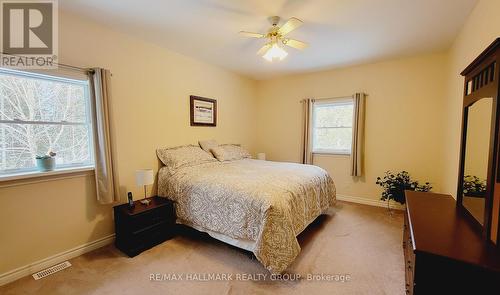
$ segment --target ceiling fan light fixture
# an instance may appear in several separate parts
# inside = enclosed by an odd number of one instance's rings
[[[283,49],[275,42],[267,51],[263,56],[263,58],[271,62],[275,61],[276,60],[283,60],[289,54]]]
[[[261,38],[266,39],[269,41],[257,51],[257,55],[261,56],[269,62],[284,60],[288,54],[283,47],[289,47],[301,50],[305,49],[308,45],[307,43],[297,40],[284,37],[290,32],[300,27],[303,23],[300,19],[293,17],[288,20],[281,26],[279,27],[280,17],[276,16],[269,17],[269,20],[273,26],[264,34],[245,31],[240,31],[240,35],[247,37],[260,39]]]

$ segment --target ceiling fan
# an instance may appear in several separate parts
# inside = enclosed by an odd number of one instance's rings
[[[288,20],[283,26],[278,26],[280,20],[280,16],[273,16],[268,18],[272,26],[265,34],[244,31],[240,31],[240,34],[247,37],[256,38],[265,38],[269,41],[256,53],[269,61],[282,60],[289,54],[283,49],[283,45],[302,50],[306,48],[308,44],[304,42],[288,38],[284,36],[301,26],[303,22],[297,18],[293,17]]]

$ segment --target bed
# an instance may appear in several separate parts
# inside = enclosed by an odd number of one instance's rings
[[[335,203],[335,187],[331,178],[325,170],[316,166],[291,163],[264,161],[245,158],[221,162],[194,145],[176,149],[158,150],[157,154],[165,165],[160,169],[158,177],[158,194],[176,202],[177,222],[192,227],[226,243],[253,252],[257,259],[272,273],[281,273],[292,263],[301,250],[296,236],[320,215],[325,213]],[[164,155],[173,154],[168,157]]]

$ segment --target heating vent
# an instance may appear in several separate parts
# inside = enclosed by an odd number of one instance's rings
[[[58,264],[44,270],[38,272],[32,275],[35,280],[38,280],[53,274],[57,272],[67,268],[71,266],[71,264],[67,261],[64,262],[59,264]]]

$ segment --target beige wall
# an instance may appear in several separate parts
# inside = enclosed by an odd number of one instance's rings
[[[139,168],[157,168],[158,164],[154,152],[156,147],[193,143],[200,139],[214,138],[222,142],[241,142],[253,152],[266,152],[270,160],[299,162],[300,157],[301,127],[301,107],[299,100],[308,97],[322,98],[349,95],[360,90],[369,94],[367,100],[365,177],[356,180],[349,176],[349,158],[344,156],[316,156],[315,163],[327,169],[336,181],[339,194],[378,199],[381,191],[374,183],[376,178],[386,170],[408,170],[418,179],[432,181],[436,190],[455,194],[458,157],[463,80],[458,73],[496,37],[500,35],[500,21],[496,14],[500,9],[500,2],[495,0],[481,0],[473,12],[449,53],[407,58],[329,71],[284,77],[267,81],[256,82],[113,31],[66,13],[60,16],[60,56],[63,63],[80,66],[96,66],[108,68],[113,72],[113,101],[112,110],[118,149],[117,154],[119,178],[123,191],[132,190],[138,199],[142,191],[134,185],[134,171]],[[95,199],[93,174],[83,173],[74,178],[0,188],[0,254],[0,274],[113,233],[111,206],[98,205]],[[217,128],[188,127],[188,98],[190,94],[217,98],[219,102],[219,120]]]
[[[445,151],[445,169],[443,179],[443,191],[456,196],[458,175],[461,124],[464,78],[460,76],[460,72],[491,43],[500,36],[500,19],[497,12],[500,11],[500,1],[496,0],[481,0],[477,5],[469,17],[449,52],[449,66],[447,76],[448,87],[447,87],[445,120],[444,124],[445,130],[445,139],[443,147]]]
[[[258,131],[257,152],[266,152],[270,160],[299,162],[300,158],[302,117],[300,100],[306,98],[323,98],[345,96],[362,91],[369,95],[366,101],[365,176],[359,179],[349,176],[349,156],[315,155],[314,163],[326,169],[333,177],[340,195],[379,199],[381,190],[375,184],[376,177],[382,175],[387,170],[399,171],[405,169],[419,180],[432,182],[437,191],[441,190],[442,176],[442,129],[443,97],[445,93],[445,75],[446,59],[444,54],[435,54],[426,56],[407,58],[335,70],[284,77],[258,83]]]
[[[63,12],[60,18],[60,56],[63,63],[80,66],[98,66],[110,69],[113,74],[112,87],[113,97],[112,110],[114,126],[113,130],[117,140],[117,157],[119,177],[123,192],[133,190],[136,199],[140,197],[142,190],[136,187],[134,181],[134,171],[139,168],[157,168],[158,162],[155,153],[156,147],[195,143],[200,139],[214,138],[222,142],[239,142],[254,152],[256,107],[254,100],[256,89],[254,81],[141,41],[112,31]],[[80,177],[26,185],[0,187],[0,254],[0,274],[108,235],[114,233],[111,207],[98,204],[95,197],[93,175],[84,172]],[[189,127],[189,98],[190,94],[217,98],[219,110],[219,119],[217,128]]]

